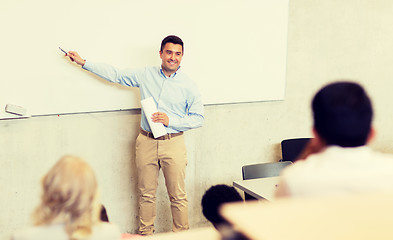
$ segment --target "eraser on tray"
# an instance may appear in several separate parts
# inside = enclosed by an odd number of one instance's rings
[[[20,106],[15,105],[11,104],[7,104],[5,108],[5,111],[9,113],[18,115],[22,116],[26,115],[27,111],[26,109]]]

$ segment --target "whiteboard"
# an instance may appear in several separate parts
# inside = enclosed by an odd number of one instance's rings
[[[29,115],[40,115],[119,110],[140,108],[139,89],[124,87],[107,82],[82,69],[74,63],[70,62],[58,48],[77,51],[82,57],[95,62],[104,62],[120,68],[135,68],[160,65],[159,50],[161,41],[165,36],[173,34],[181,37],[184,42],[184,57],[181,65],[184,72],[192,78],[198,86],[205,104],[218,104],[276,100],[284,100],[287,46],[288,0],[203,0],[199,1],[183,0],[166,1],[158,0],[112,0],[108,1],[86,0],[69,0],[65,1],[45,0],[1,0],[0,7],[1,45],[0,118],[16,117],[4,111],[5,104],[13,104],[26,108]]]

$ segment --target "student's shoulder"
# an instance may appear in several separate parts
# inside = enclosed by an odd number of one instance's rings
[[[393,171],[393,154],[380,152],[373,152],[373,156],[371,157],[370,158],[370,165],[371,163],[377,167],[384,168],[388,171],[389,169],[392,173]]]
[[[105,222],[100,222],[93,227],[93,234],[91,238],[92,240],[111,239],[120,239],[121,235],[121,233],[119,228],[117,225]]]
[[[372,154],[378,158],[378,159],[382,159],[388,161],[392,161],[393,159],[393,154],[391,153],[383,152],[372,150]]]
[[[11,238],[13,240],[43,240],[50,239],[65,240],[68,238],[67,237],[64,230],[64,226],[56,224],[56,225],[33,226],[18,231],[13,234]]]
[[[300,170],[304,168],[308,168],[313,166],[314,165],[314,161],[309,155],[309,157],[305,159],[297,160],[291,164],[284,168],[285,169],[281,172],[295,172]]]
[[[17,231],[11,235],[11,240],[24,240],[33,239],[32,236],[35,235],[36,230],[34,228],[30,227],[28,228],[27,228]]]

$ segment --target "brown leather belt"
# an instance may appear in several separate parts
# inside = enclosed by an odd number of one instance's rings
[[[165,140],[169,139],[173,137],[179,136],[183,134],[183,132],[175,133],[169,133],[165,135],[161,136],[157,138],[154,138],[153,134],[150,132],[148,132],[142,129],[140,129],[140,133],[143,135],[156,140]]]

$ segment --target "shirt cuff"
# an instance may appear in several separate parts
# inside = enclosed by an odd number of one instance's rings
[[[172,118],[169,119],[169,122],[167,127],[173,129],[173,127],[177,125],[179,123],[178,119],[176,119],[172,117]]]
[[[81,67],[84,69],[89,71],[91,68],[91,63],[90,65],[89,61],[85,60],[85,64]]]

